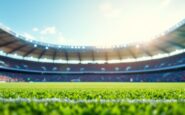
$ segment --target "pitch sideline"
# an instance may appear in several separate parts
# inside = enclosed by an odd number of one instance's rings
[[[25,102],[29,103],[33,102],[42,103],[52,102],[67,103],[185,103],[185,99],[78,99],[80,100],[69,99],[65,98],[67,99],[53,98],[45,98],[41,99],[35,98],[0,98],[0,102],[5,103],[16,102],[14,103]]]

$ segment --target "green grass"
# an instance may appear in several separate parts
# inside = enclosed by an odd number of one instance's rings
[[[121,102],[117,103],[111,102],[101,103],[97,100],[106,99],[104,100],[116,99],[114,100],[122,99],[153,99],[157,100],[176,99],[178,100],[185,99],[185,83],[0,83],[0,98],[28,98],[32,99],[35,98],[39,99],[50,98],[55,98],[77,100],[92,100],[96,98],[97,102],[90,103],[86,102],[80,103],[53,102],[8,102],[0,102],[0,114],[4,115],[13,114],[18,114],[16,115],[25,114],[36,114],[40,115],[53,114],[53,115],[58,114],[87,114],[85,115],[94,114],[92,115],[101,114],[124,114],[122,113],[129,114],[138,114],[142,115],[147,114],[147,115],[154,114],[179,114],[177,115],[185,114],[185,102],[157,103],[133,103]]]

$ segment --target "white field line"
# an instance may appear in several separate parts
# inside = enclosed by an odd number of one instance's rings
[[[94,99],[88,100],[82,99],[76,100],[68,99],[52,98],[45,98],[41,99],[33,98],[0,98],[0,102],[2,103],[15,102],[15,103],[24,102],[30,103],[31,102],[44,103],[51,102],[55,103],[53,102],[66,103],[103,103],[101,104],[106,103],[185,103],[185,99],[98,99],[100,100]]]

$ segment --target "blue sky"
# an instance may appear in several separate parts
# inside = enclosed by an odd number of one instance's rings
[[[1,25],[7,26],[17,33],[22,35],[28,38],[56,44],[83,45],[87,45],[108,46],[117,44],[121,44],[133,42],[138,41],[144,41],[149,40],[160,33],[168,29],[175,24],[185,18],[185,0],[1,0],[0,7],[0,21]]]

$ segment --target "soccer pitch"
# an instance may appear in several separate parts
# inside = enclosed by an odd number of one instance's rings
[[[75,114],[95,115],[102,114],[106,115],[129,114],[145,115],[158,114],[173,114],[180,115],[185,114],[185,83],[0,83],[0,114],[3,115],[15,114],[19,115],[24,114],[45,115],[50,114],[57,115],[66,114],[70,114],[77,115]]]

